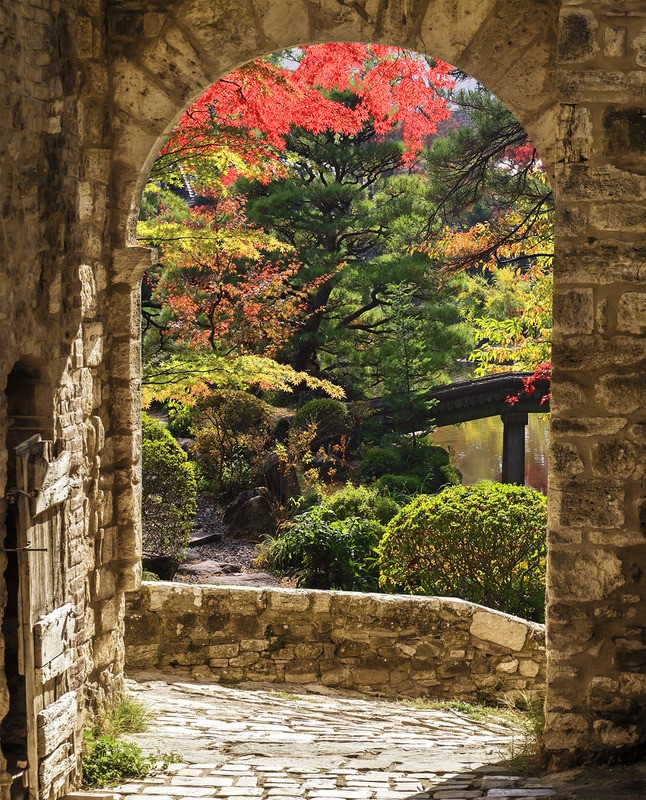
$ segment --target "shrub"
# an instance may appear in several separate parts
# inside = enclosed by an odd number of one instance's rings
[[[86,754],[82,760],[83,778],[84,784],[100,788],[121,783],[126,779],[147,777],[155,763],[150,757],[144,756],[140,747],[134,743],[120,741],[109,735],[101,736],[95,739],[91,734],[86,734],[84,742]]]
[[[455,596],[533,620],[542,620],[544,616],[544,593],[547,515],[545,497],[530,487],[484,482],[472,486],[451,486],[435,496],[418,496],[389,523],[379,547],[380,583],[387,591]]]
[[[329,398],[322,398],[309,401],[300,408],[294,416],[291,427],[296,430],[303,430],[314,424],[316,428],[316,434],[313,444],[314,449],[322,446],[339,444],[343,436],[348,438],[351,428],[351,416],[345,405],[340,401]]]
[[[195,412],[197,432],[191,451],[198,465],[205,488],[216,496],[226,497],[234,495],[251,486],[256,477],[271,437],[273,422],[273,410],[268,404],[247,392],[235,390],[218,390],[201,401]]]
[[[142,540],[144,555],[149,556],[177,556],[182,549],[188,546],[196,508],[196,496],[197,488],[193,465],[188,460],[187,455],[162,425],[144,413],[142,419]]]
[[[342,520],[351,517],[356,517],[375,520],[385,526],[400,510],[399,504],[393,499],[380,493],[375,489],[361,485],[356,486],[350,483],[323,500],[323,506],[334,512],[336,518]]]
[[[367,449],[362,459],[360,469],[362,477],[366,480],[378,480],[379,485],[397,495],[413,495],[422,492],[431,494],[448,485],[459,484],[461,479],[459,472],[449,463],[449,455],[444,449],[425,440],[418,440],[414,445],[408,437],[400,437],[391,444]]]
[[[331,510],[320,507],[316,507],[294,518],[292,523],[267,545],[260,561],[282,573],[297,576],[297,585],[308,588],[362,591],[372,591],[378,588],[378,571],[374,557],[374,552],[384,531],[378,522],[352,517],[339,521]]]
[[[192,417],[192,408],[176,401],[168,401],[166,405],[168,414],[168,431],[175,437],[185,437],[191,435]]]

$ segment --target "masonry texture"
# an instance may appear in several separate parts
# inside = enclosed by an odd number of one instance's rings
[[[297,684],[313,684],[391,697],[425,697],[506,703],[525,696],[544,697],[545,667],[545,627],[457,599],[305,590],[261,589],[144,582],[139,591],[128,596],[126,631],[126,665],[128,672],[151,669],[224,681],[262,681]]]
[[[540,150],[555,192],[557,205],[548,598],[547,745],[555,764],[642,754],[646,745],[646,413],[646,214],[646,11],[639,0],[216,0],[17,0],[0,4],[1,193],[0,250],[0,410],[0,484],[10,481],[18,432],[38,433],[71,455],[70,492],[63,506],[65,599],[76,608],[71,643],[75,659],[64,680],[78,697],[79,727],[85,710],[120,690],[123,659],[124,591],[137,587],[139,567],[139,280],[151,258],[132,237],[141,191],[158,147],[184,108],[211,82],[256,55],[305,42],[362,40],[408,47],[448,60],[486,84],[514,111]],[[16,579],[10,562],[0,606],[15,607]],[[0,675],[0,717],[8,711],[9,693]],[[0,499],[0,523],[12,514]],[[11,624],[2,625],[10,652]],[[30,425],[15,424],[20,415],[31,417]]]

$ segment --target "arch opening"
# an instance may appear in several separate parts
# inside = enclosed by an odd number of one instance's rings
[[[166,208],[170,208],[173,202],[175,202],[174,198],[179,198],[184,205],[190,210],[196,210],[198,211],[202,208],[209,208],[209,204],[215,206],[215,202],[213,202],[213,192],[210,186],[204,191],[200,190],[199,180],[201,176],[198,169],[191,163],[190,159],[186,161],[187,169],[180,169],[174,183],[172,191],[172,197],[169,198],[166,204]],[[195,335],[196,341],[199,341],[206,345],[213,340],[213,336],[216,332],[216,328],[214,327],[206,333],[210,334],[202,341],[202,336],[205,331],[199,330],[199,325],[196,330],[191,332],[191,336]],[[170,153],[171,159],[178,160],[178,150],[174,148],[178,141],[177,137],[171,137],[170,141],[173,145],[166,145],[166,149],[159,162],[163,162],[163,158]],[[522,172],[524,168],[522,162],[517,163],[510,159],[506,167],[510,175],[515,175]],[[323,166],[319,165],[322,170],[330,169],[330,175],[335,166],[334,159],[328,149],[325,153],[326,162]],[[288,219],[283,221],[288,228],[292,224],[295,228],[298,224],[296,216],[296,209],[301,201],[297,201],[289,208],[294,211],[294,215]],[[514,144],[510,143],[505,143],[505,147],[499,147],[498,156],[491,160],[497,163],[496,159],[502,162],[506,157],[507,145],[512,148]],[[531,261],[530,255],[525,255],[519,256],[518,252],[510,254],[510,261],[513,263],[519,263],[524,260],[528,262]],[[523,130],[519,135],[518,129],[514,129],[515,141],[516,146],[521,147],[525,143],[526,135]],[[187,115],[190,119],[191,124],[196,118],[199,110],[196,104]],[[397,171],[395,167],[387,166],[383,171],[384,174],[387,178]],[[258,192],[262,202],[266,199],[262,192],[262,179],[258,183]],[[359,319],[361,315],[352,311],[345,315],[355,320]],[[315,142],[320,145],[320,140],[321,134],[313,132],[312,135]],[[534,161],[535,157],[533,147],[524,146],[530,151],[530,161]],[[308,358],[294,365],[300,367],[307,367]],[[196,309],[195,296],[194,294],[191,299],[193,306],[190,313],[195,313]],[[285,160],[293,164],[297,156],[285,156]],[[204,271],[202,268],[197,276],[201,282],[204,280]],[[162,171],[158,169],[154,174],[156,180],[160,180]],[[334,304],[334,299],[331,300],[331,295],[327,295],[325,303]],[[403,257],[401,253],[398,255],[392,254],[393,261],[397,258],[403,261]],[[388,145],[388,137],[387,135],[381,138],[385,145]],[[353,143],[349,140],[353,137],[348,136],[347,148],[350,148]],[[152,188],[152,193],[159,192],[159,185]],[[196,264],[199,260],[199,256],[190,256]],[[531,175],[531,169],[525,173],[527,181],[531,179],[526,176]],[[374,185],[374,181],[371,176],[369,183],[370,188]],[[213,87],[209,90],[211,99],[213,98]],[[338,138],[342,141],[344,133],[338,134]],[[274,178],[270,175],[267,179],[269,184]],[[225,82],[234,82],[230,76]],[[477,223],[477,214],[471,222]],[[150,199],[148,196],[145,200],[146,203],[150,203]],[[414,170],[409,170],[410,175],[414,175]],[[189,142],[189,147],[193,144],[195,140]],[[163,264],[161,268],[162,270],[168,264]],[[415,430],[413,427],[413,440],[415,436]],[[356,254],[352,253],[350,257],[354,258]],[[243,340],[242,345],[243,347],[247,345]],[[235,126],[231,125],[233,129],[235,134]],[[463,226],[473,228],[473,225],[467,226]],[[549,247],[546,245],[545,249],[549,250]],[[281,56],[281,58],[287,58],[287,56]],[[484,98],[485,90],[482,90]],[[163,238],[159,239],[163,244]],[[308,359],[312,364],[312,358]],[[219,170],[224,171],[221,166]],[[308,195],[308,202],[311,200]],[[541,258],[546,254],[542,253]],[[151,323],[154,328],[154,321]],[[160,280],[164,280],[163,275]],[[175,306],[175,311],[179,306]],[[162,395],[157,395],[158,399]],[[378,302],[374,305],[379,306]],[[191,132],[196,133],[193,129]],[[246,89],[250,88],[247,85]],[[440,138],[439,133],[437,138]],[[343,233],[344,237],[347,234]],[[165,396],[168,397],[168,392]],[[387,266],[386,262],[383,263]],[[324,144],[330,144],[329,142]],[[404,160],[402,163],[405,164]],[[235,312],[233,316],[235,317]]]

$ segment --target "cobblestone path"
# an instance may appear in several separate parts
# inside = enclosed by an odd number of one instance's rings
[[[129,682],[127,690],[152,707],[156,718],[148,732],[131,737],[147,751],[176,752],[183,762],[172,765],[166,773],[111,789],[116,799],[173,800],[204,798],[261,798],[265,800],[462,800],[486,796],[491,798],[556,797],[556,792],[539,781],[516,778],[495,763],[506,757],[520,734],[503,721],[476,721],[457,711],[421,709],[393,702],[336,695],[292,695],[274,691],[242,690],[210,684],[152,681]]]

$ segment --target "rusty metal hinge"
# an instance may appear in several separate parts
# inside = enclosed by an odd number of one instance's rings
[[[35,490],[30,492],[26,492],[15,487],[13,487],[6,491],[5,498],[8,503],[12,504],[16,502],[19,496],[23,496],[29,499],[34,499],[38,496],[38,492]]]
[[[0,552],[13,552],[30,551],[34,551],[47,552],[47,548],[39,547],[33,547],[29,540],[24,547],[14,547],[0,548]]]

